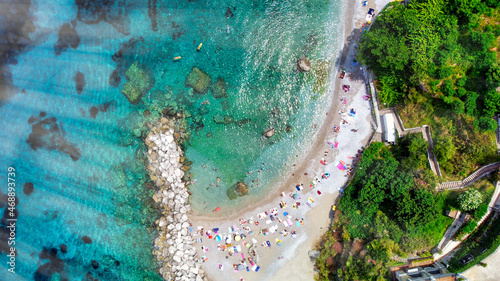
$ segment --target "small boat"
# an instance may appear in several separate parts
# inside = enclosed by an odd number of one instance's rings
[[[174,61],[177,60],[181,59],[181,56],[176,56],[178,57],[174,57]]]
[[[203,44],[204,43],[200,43],[198,47],[197,46],[197,51],[200,51],[201,48]]]
[[[216,212],[220,210],[220,207],[216,207],[213,212]]]

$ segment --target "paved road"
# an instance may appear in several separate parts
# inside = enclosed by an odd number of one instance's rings
[[[467,270],[461,274],[470,281],[498,281],[500,278],[500,251],[498,248],[495,252],[482,261],[487,264],[487,267],[483,267],[478,264]]]

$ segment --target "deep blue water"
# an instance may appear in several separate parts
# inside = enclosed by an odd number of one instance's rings
[[[193,115],[185,121],[191,137],[186,145],[186,157],[193,162],[190,177],[197,181],[191,185],[193,209],[202,210],[205,200],[210,208],[220,205],[229,207],[248,202],[266,194],[287,169],[283,164],[309,148],[314,131],[313,124],[321,122],[325,113],[318,109],[332,98],[325,93],[329,82],[318,77],[324,74],[317,70],[306,74],[296,72],[296,60],[304,55],[310,58],[315,69],[329,69],[337,58],[339,46],[340,1],[167,1],[158,3],[143,1],[89,1],[92,5],[78,7],[73,0],[62,1],[36,1],[17,3],[0,3],[3,42],[12,36],[11,29],[30,37],[27,46],[4,57],[4,68],[10,75],[14,92],[0,105],[0,172],[1,192],[7,193],[8,167],[14,167],[18,215],[16,225],[16,274],[9,273],[6,252],[0,253],[0,280],[128,280],[159,279],[151,251],[154,232],[151,228],[157,215],[150,198],[153,192],[144,168],[144,146],[139,136],[148,132],[144,122],[159,118],[164,107]],[[155,84],[138,105],[131,104],[120,91],[126,81],[124,71],[137,60],[154,75]],[[184,81],[194,65],[209,74],[214,82],[221,77],[227,82],[227,97],[218,100],[209,92],[202,96],[185,87]],[[238,181],[244,181],[250,188],[250,196],[231,201],[226,195],[227,188]],[[236,120],[251,119],[247,124],[215,124],[214,115],[229,115]],[[0,234],[2,250],[9,232],[4,218]],[[263,139],[262,132],[275,127],[276,135],[270,139]],[[4,195],[0,203],[5,218],[9,216]],[[199,114],[204,101],[208,114]],[[220,178],[219,187],[209,186]],[[199,43],[204,43],[199,53],[195,50]],[[253,186],[251,181],[258,178],[260,183]],[[182,56],[182,60],[174,61],[174,56]]]

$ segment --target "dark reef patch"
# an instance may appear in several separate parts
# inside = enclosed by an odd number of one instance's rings
[[[109,81],[110,85],[117,88],[120,84],[127,68],[133,60],[133,56],[136,52],[135,51],[138,44],[144,41],[144,37],[139,37],[139,39],[131,38],[129,41],[122,43],[120,48],[112,57],[113,61],[117,62],[117,67],[113,71],[110,76]]]
[[[99,281],[99,279],[95,278],[94,279],[90,272],[86,274],[84,278],[82,278],[82,281]]]
[[[0,227],[0,253],[2,253],[2,252],[6,254],[10,253],[10,246],[8,245],[10,230],[6,228],[2,227]]]
[[[157,17],[157,0],[148,0],[148,15],[151,20],[152,28],[153,31],[157,31],[158,30]]]
[[[71,157],[73,161],[77,161],[80,157],[79,149],[65,139],[65,133],[60,123],[58,124],[56,117],[50,117],[42,118],[31,116],[28,122],[31,122],[32,126],[32,131],[26,141],[35,152],[39,148],[44,148],[50,150],[57,150],[67,154]]]
[[[82,94],[81,93],[86,85],[85,75],[83,73],[79,72],[78,71],[75,75],[74,79],[76,86],[76,90],[78,94]]]
[[[97,114],[98,114],[99,110],[94,106],[92,106],[89,110],[90,116],[94,119],[95,119]]]
[[[93,106],[89,109],[89,113],[92,118],[95,119],[98,113],[101,112],[106,112],[109,110],[114,110],[116,107],[116,101],[114,100],[106,102],[105,102],[102,104],[98,104],[100,105]]]
[[[0,189],[0,208],[4,208],[6,207],[8,202],[8,198],[7,194],[3,193]]]
[[[4,225],[8,225],[8,219],[17,219],[19,214],[18,210],[17,208],[12,211],[7,208],[4,211],[3,216],[1,219],[1,223]],[[15,197],[16,199],[17,202],[17,197]],[[16,205],[17,207],[17,204]]]
[[[94,269],[98,269],[99,268],[99,264],[96,260],[92,260],[91,263],[91,264]]]
[[[127,5],[126,0],[74,0],[78,8],[78,13],[77,18],[84,23],[89,24],[96,24],[103,20],[110,24],[118,31],[124,35],[130,35],[130,20],[126,14],[126,7]]]
[[[76,49],[80,43],[80,38],[75,30],[70,24],[66,23],[65,24],[64,23],[58,33],[59,37],[58,40],[54,46],[54,49],[56,56],[61,54],[63,52],[70,47],[74,49]]]
[[[92,239],[88,236],[86,235],[81,238],[84,243],[86,244],[90,244],[92,243]]]
[[[184,33],[185,35],[185,30],[179,25],[175,23],[177,22],[172,22],[172,27],[173,31],[172,34],[172,38],[174,41],[181,37]]]
[[[65,267],[63,260],[57,258],[57,249],[53,248],[49,250],[45,246],[42,250],[39,255],[40,260],[48,260],[48,262],[42,265],[38,268],[34,274],[34,280],[40,281],[45,280],[51,280],[53,275],[56,273],[61,273]]]
[[[0,106],[9,98],[19,91],[13,83],[10,71],[8,67],[2,67],[5,65],[14,65],[18,62],[16,58],[21,52],[31,45],[32,41],[29,35],[35,31],[34,19],[31,14],[31,0],[26,0],[14,5],[12,1],[1,1],[0,4],[0,87]]]
[[[62,244],[59,246],[62,253],[67,253],[67,246],[64,244]]]
[[[23,190],[24,194],[29,195],[34,191],[34,187],[33,183],[27,182],[26,182],[23,187]]]
[[[225,17],[227,18],[234,17],[234,15],[230,7],[227,7],[227,9],[225,13]]]

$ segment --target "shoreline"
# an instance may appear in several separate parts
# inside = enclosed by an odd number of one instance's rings
[[[250,220],[260,213],[278,207],[281,200],[291,207],[292,203],[288,195],[295,192],[295,185],[301,183],[306,185],[301,193],[302,205],[297,211],[290,208],[278,210],[281,212],[289,212],[292,219],[304,221],[306,227],[284,227],[280,224],[277,232],[270,235],[254,234],[252,238],[249,232],[240,231],[249,236],[246,240],[252,239],[252,244],[261,257],[259,264],[262,267],[259,272],[250,271],[232,271],[231,264],[240,263],[239,258],[228,257],[226,252],[218,251],[217,242],[211,240],[203,234],[192,234],[202,240],[195,245],[198,257],[203,257],[207,260],[201,264],[205,275],[210,280],[270,280],[314,280],[314,264],[310,259],[308,253],[326,230],[331,221],[329,214],[338,197],[340,191],[350,178],[335,166],[342,160],[350,163],[357,151],[367,144],[375,130],[371,102],[364,100],[364,95],[369,94],[365,81],[365,74],[362,67],[345,63],[352,61],[356,52],[357,40],[361,35],[360,28],[365,19],[368,8],[376,8],[379,13],[389,0],[371,0],[366,7],[360,3],[354,9],[347,4],[342,7],[345,15],[344,24],[342,53],[338,58],[338,66],[333,77],[333,88],[329,88],[329,93],[334,95],[324,112],[328,114],[319,128],[310,150],[298,159],[297,166],[290,172],[290,176],[282,180],[278,188],[269,193],[267,198],[250,204],[238,211],[230,214],[188,215],[194,229],[202,227],[206,230],[219,227],[221,236],[229,230],[231,236],[231,226],[242,227],[246,225],[239,225],[238,219]],[[322,180],[312,188],[306,186],[310,181],[327,171],[331,175],[329,179]],[[297,238],[283,237],[278,233],[281,229],[298,232]],[[260,226],[247,225],[256,232],[260,229],[274,225],[262,220],[254,219],[260,222]],[[355,119],[336,113],[340,110],[349,112],[350,107],[356,109]],[[347,77],[339,79],[339,71],[344,68],[355,77],[351,80]],[[339,142],[338,149],[327,146],[327,141],[334,139]],[[345,94],[342,90],[343,83],[351,85],[351,92]],[[305,204],[307,197],[315,202],[310,209]],[[275,239],[283,240],[283,247],[274,246]],[[342,128],[338,134],[332,131],[334,125]],[[351,124],[341,125],[342,119],[349,119]],[[319,162],[324,157],[329,164],[322,166]],[[273,245],[269,248],[263,245],[266,240]],[[347,104],[341,103],[340,98],[348,98]],[[243,247],[242,257],[248,254]],[[218,245],[224,245],[223,239]],[[279,196],[284,191],[285,197]],[[222,264],[225,270],[219,269]],[[357,132],[350,132],[355,128]]]
[[[210,215],[204,215],[190,214],[189,216],[191,221],[217,221],[221,219],[228,220],[233,220],[248,212],[255,212],[256,209],[275,201],[277,196],[293,187],[298,183],[307,183],[314,177],[310,167],[314,165],[310,164],[320,153],[315,149],[328,141],[329,137],[334,135],[331,130],[333,124],[338,124],[342,119],[340,115],[336,114],[340,107],[336,93],[341,90],[341,84],[343,80],[339,79],[338,75],[343,68],[343,64],[346,60],[348,56],[349,50],[344,50],[349,42],[350,34],[346,34],[348,28],[346,24],[350,24],[354,27],[355,23],[353,17],[354,11],[348,9],[347,4],[345,4],[344,11],[347,11],[344,21],[344,25],[342,47],[343,52],[338,58],[338,67],[334,71],[334,75],[331,75],[335,81],[332,87],[328,89],[326,94],[332,94],[333,97],[329,106],[325,109],[324,113],[328,114],[324,119],[322,125],[317,129],[317,133],[314,137],[314,142],[309,151],[297,159],[295,168],[290,174],[285,181],[277,179],[275,183],[280,187],[272,191],[267,194],[265,199],[247,204],[244,208],[230,214],[222,213],[210,213]]]

